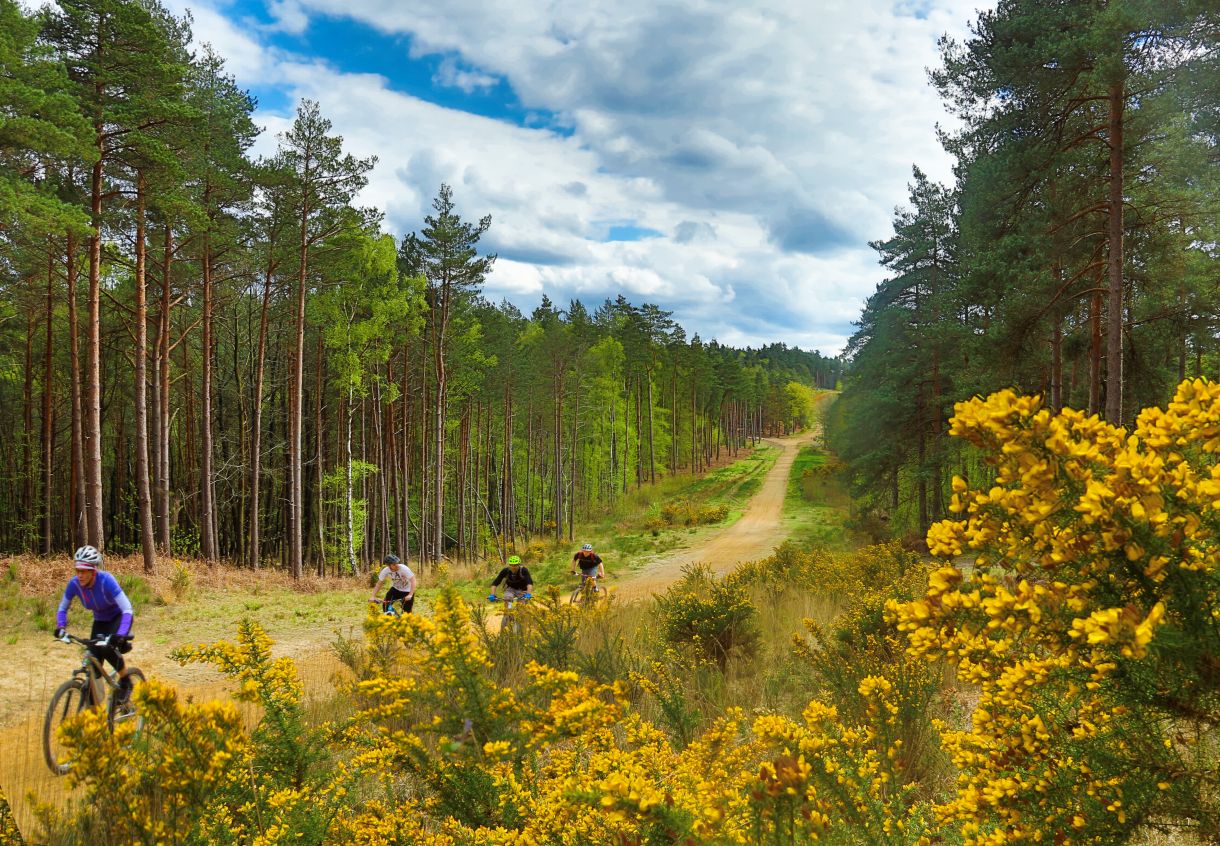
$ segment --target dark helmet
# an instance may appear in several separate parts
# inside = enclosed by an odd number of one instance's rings
[[[401,563],[400,559],[396,555],[392,554],[387,554],[383,560],[383,563],[387,565],[392,565]]]

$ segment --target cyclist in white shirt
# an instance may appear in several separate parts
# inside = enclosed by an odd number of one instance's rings
[[[386,566],[380,571],[377,584],[374,588],[370,603],[380,603],[386,611],[398,600],[404,613],[411,613],[413,605],[416,586],[416,577],[412,570],[395,555],[391,554],[386,556],[383,562]],[[383,584],[389,581],[390,587],[383,600],[377,596]]]

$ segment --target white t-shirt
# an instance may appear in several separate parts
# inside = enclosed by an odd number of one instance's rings
[[[411,593],[411,581],[414,577],[413,573],[407,565],[403,564],[395,569],[388,567],[384,567],[380,572],[379,577],[379,581],[383,581],[387,578],[391,580],[392,586],[399,591],[405,593]]]

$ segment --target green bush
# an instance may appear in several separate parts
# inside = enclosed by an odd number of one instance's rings
[[[154,605],[163,605],[164,603],[154,592],[145,579],[136,575],[125,575],[121,582],[124,592],[135,607]]]
[[[748,657],[755,654],[760,638],[757,620],[757,610],[750,598],[727,580],[718,580],[705,565],[686,567],[682,579],[656,600],[663,636],[666,641],[676,646],[687,646],[714,662],[723,670],[731,656]]]

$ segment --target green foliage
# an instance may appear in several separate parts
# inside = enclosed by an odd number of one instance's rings
[[[978,477],[982,469],[969,449],[949,442],[947,425],[955,402],[1010,386],[1044,396],[1053,408],[1070,407],[1101,413],[1112,423],[1129,423],[1136,408],[1162,402],[1182,377],[1205,374],[1220,316],[1214,298],[1217,176],[1214,108],[1204,105],[1220,75],[1213,44],[1220,21],[1215,5],[1188,0],[1159,3],[1053,3],[1007,0],[978,15],[967,40],[945,39],[932,80],[961,124],[943,138],[956,163],[954,187],[936,185],[916,168],[907,207],[896,212],[893,236],[873,243],[889,274],[869,299],[847,351],[852,365],[830,423],[832,445],[846,463],[857,504],[857,525],[875,536],[923,537],[931,523],[945,516],[951,476]]]
[[[141,606],[158,605],[164,604],[163,600],[158,596],[143,577],[136,575],[124,575],[121,582],[124,592],[134,607],[138,610]]]
[[[48,178],[32,181],[24,177],[40,157],[65,158],[79,157],[87,162],[95,155],[89,144],[93,132],[73,95],[64,64],[57,60],[52,46],[38,41],[39,21],[12,0],[0,0],[0,113],[4,116],[0,123],[0,227],[10,229],[17,227],[43,233],[61,232],[69,228],[84,229],[87,221],[82,209],[60,198],[58,174],[48,174]]]
[[[758,645],[757,609],[749,598],[727,579],[719,579],[704,565],[685,568],[682,578],[657,599],[657,611],[664,638],[673,645],[687,647],[723,668],[732,656],[751,657]]]

